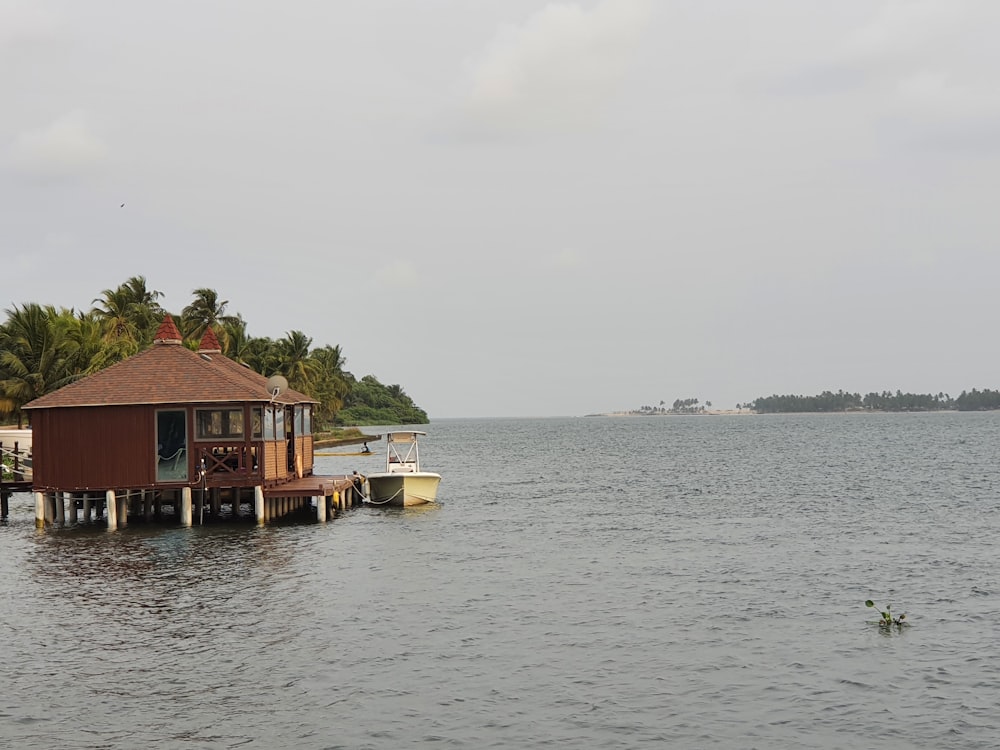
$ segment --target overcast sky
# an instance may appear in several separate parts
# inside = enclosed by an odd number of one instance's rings
[[[998,330],[1000,131],[1000,4],[994,0],[676,0],[369,0],[144,2],[0,0],[0,267],[4,309],[30,301],[88,310],[101,291],[141,274],[177,313],[200,287],[211,287],[248,321],[250,334],[277,337],[298,328],[320,345],[340,344],[352,373],[400,384],[431,417],[580,415],[694,397],[723,408],[772,393],[814,394],[826,389],[934,392],[1000,386]]]

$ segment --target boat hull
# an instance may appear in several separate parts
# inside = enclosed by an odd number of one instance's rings
[[[435,502],[438,486],[441,480],[440,475],[432,472],[412,472],[410,473],[380,473],[368,475],[369,493],[369,503],[391,507],[399,507],[421,505]]]

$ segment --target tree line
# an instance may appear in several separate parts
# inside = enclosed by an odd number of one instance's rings
[[[643,405],[638,409],[632,411],[631,413],[645,416],[650,415],[683,414],[702,414],[708,409],[712,409],[712,401],[706,401],[703,406],[698,398],[685,398],[683,399],[675,399],[671,406],[668,408],[665,401],[661,400],[658,406]]]
[[[884,391],[865,394],[825,391],[815,396],[787,395],[775,395],[760,398],[743,405],[758,413],[832,412],[855,411],[891,411],[896,412],[953,410],[958,411],[1000,410],[1000,391],[988,389],[981,390],[964,391],[954,398],[943,392],[936,394],[920,394]]]
[[[21,407],[30,401],[120,361],[149,347],[167,311],[158,303],[163,293],[149,288],[144,276],[134,276],[116,288],[104,290],[88,312],[28,302],[5,310],[6,319],[0,326],[0,415],[24,425]],[[226,356],[264,375],[282,374],[291,387],[319,401],[313,418],[320,429],[338,424],[427,424],[427,414],[417,406],[399,385],[383,385],[371,374],[358,380],[345,369],[346,360],[339,346],[312,347],[312,339],[300,330],[291,330],[281,339],[251,336],[243,316],[226,312],[229,304],[210,288],[193,289],[193,301],[174,316],[186,347],[196,351],[205,332],[211,327]]]

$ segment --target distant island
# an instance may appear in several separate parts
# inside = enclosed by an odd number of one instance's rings
[[[857,393],[825,391],[815,396],[787,395],[776,395],[761,397],[746,403],[738,403],[733,411],[713,409],[711,400],[701,403],[697,398],[676,399],[669,407],[661,400],[658,406],[645,405],[635,409],[588,416],[650,416],[740,414],[855,412],[919,412],[942,411],[981,411],[1000,410],[1000,391],[989,389],[979,390],[974,388],[954,398],[943,392],[936,394],[920,394],[886,391],[869,393],[863,396]]]

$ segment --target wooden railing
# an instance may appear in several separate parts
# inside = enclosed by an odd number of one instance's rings
[[[0,442],[0,457],[8,459],[9,463],[4,466],[5,471],[0,469],[0,481],[3,481],[4,472],[10,474],[5,483],[10,484],[30,484],[32,473],[31,459],[26,450],[20,448],[17,440],[12,444]]]
[[[195,468],[197,472],[203,468],[207,477],[222,478],[228,476],[243,476],[259,473],[256,445],[248,447],[244,444],[225,443],[214,445],[200,444],[198,449],[199,463]]]

